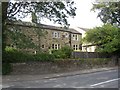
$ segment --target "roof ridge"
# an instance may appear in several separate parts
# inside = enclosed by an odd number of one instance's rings
[[[88,28],[78,27],[78,28],[83,30],[86,31],[91,30]]]
[[[32,26],[39,27],[39,25],[43,28],[56,29],[57,30],[64,31],[68,32],[82,34],[73,28],[66,28],[57,26],[49,25],[38,23],[29,22],[19,21],[15,21],[9,20],[8,23],[9,25],[11,21],[12,22],[14,23],[12,24],[23,25],[28,26]]]

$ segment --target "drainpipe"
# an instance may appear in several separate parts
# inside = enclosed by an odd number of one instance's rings
[[[87,49],[88,47],[86,45],[86,58],[88,58],[88,53]]]
[[[72,36],[70,31],[69,39],[69,43],[71,48],[72,48]]]

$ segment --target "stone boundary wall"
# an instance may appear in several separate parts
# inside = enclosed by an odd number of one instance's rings
[[[72,57],[75,58],[111,58],[111,55],[106,53],[92,52],[72,52]]]
[[[93,59],[89,60],[85,61],[87,60],[72,60],[74,59],[70,60],[71,59],[67,60],[59,60],[52,62],[34,62],[20,63],[16,63],[12,64],[13,68],[13,72],[12,70],[11,75],[38,75],[45,74],[60,73],[66,72],[77,71],[86,69],[99,68],[107,67],[111,67],[115,66],[114,61],[111,60],[113,59],[107,59],[107,60],[105,59],[101,60],[103,59],[99,60],[101,61]]]

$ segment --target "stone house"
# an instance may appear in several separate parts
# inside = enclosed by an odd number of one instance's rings
[[[39,48],[37,49],[32,49],[28,48],[25,50],[32,51],[34,53],[35,53],[40,50],[45,52],[49,52],[49,50],[55,50],[53,49],[57,50],[61,48],[62,47],[67,46],[65,45],[69,46],[76,51],[78,51],[82,50],[82,43],[81,45],[82,34],[74,29],[70,28],[69,29],[61,27],[49,26],[51,25],[37,24],[28,22],[16,21],[11,21],[13,22],[8,22],[7,24],[7,28],[8,26],[9,30],[16,29],[20,28],[19,29],[19,31],[23,33],[30,38],[33,43]],[[12,42],[8,43],[9,46],[13,45],[12,44]]]
[[[82,45],[82,51],[85,52],[95,52],[96,47],[97,46],[90,43],[87,43],[83,42]],[[86,28],[78,27],[76,28],[74,28],[82,34],[82,38],[84,38],[86,36],[86,32],[90,29]]]

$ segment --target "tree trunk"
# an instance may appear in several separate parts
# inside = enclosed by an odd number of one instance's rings
[[[8,18],[7,19],[7,14],[8,2],[2,2],[2,51],[4,51],[6,46],[6,41],[5,43],[6,39],[5,32],[6,27],[5,22]]]
[[[2,2],[2,22],[6,22],[5,21],[7,18],[7,14],[8,2]]]

